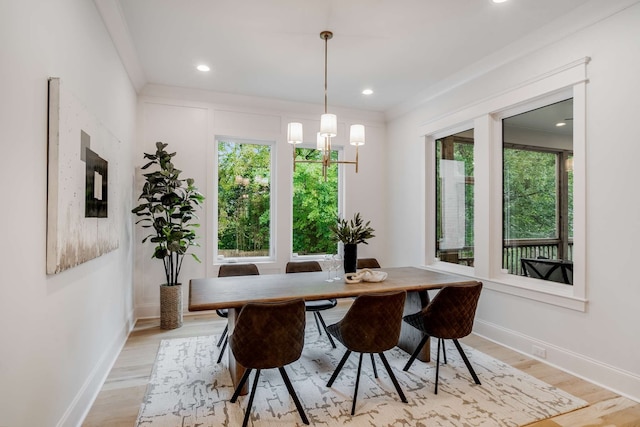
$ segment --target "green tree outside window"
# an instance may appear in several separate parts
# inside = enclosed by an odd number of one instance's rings
[[[292,232],[293,246],[293,252],[302,255],[337,253],[337,246],[329,227],[334,224],[338,210],[338,165],[334,163],[328,168],[326,182],[322,174],[322,168],[320,164],[310,163],[297,163],[293,177],[293,228]],[[310,160],[314,161],[321,160],[321,153],[318,149],[296,148],[297,159]],[[338,152],[332,149],[331,160],[338,160]]]
[[[218,141],[218,254],[227,257],[245,257],[270,256],[271,199],[271,146],[262,144]]]

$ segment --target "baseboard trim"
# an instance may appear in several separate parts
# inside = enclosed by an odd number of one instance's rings
[[[73,426],[80,427],[88,414],[123,348],[129,335],[135,324],[133,309],[129,314],[125,323],[106,350],[61,418],[55,426],[60,427]]]
[[[577,353],[500,326],[477,318],[474,325],[474,334],[549,365],[635,401],[640,403],[640,376]],[[533,345],[545,350],[546,354],[545,358],[536,357],[533,353]]]
[[[149,319],[155,319],[160,318],[160,309],[159,304],[149,304],[147,305],[139,306],[135,308],[136,317],[135,315],[136,321],[140,320]],[[215,310],[199,311],[188,311],[185,307],[183,310],[183,316],[194,316],[201,315],[209,313],[215,313]]]

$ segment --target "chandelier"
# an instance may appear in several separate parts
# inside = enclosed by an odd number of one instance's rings
[[[316,141],[316,148],[321,151],[322,155],[321,160],[300,160],[296,159],[296,150],[295,145],[303,142],[303,128],[302,123],[296,122],[292,122],[288,124],[288,142],[292,144],[293,152],[293,169],[295,173],[296,163],[317,163],[322,164],[322,174],[325,180],[327,180],[327,170],[331,164],[335,163],[340,164],[354,164],[356,174],[358,171],[358,147],[365,144],[365,130],[364,125],[358,124],[354,124],[350,126],[350,144],[356,147],[355,161],[343,161],[331,160],[331,139],[337,135],[337,119],[336,115],[328,113],[327,78],[327,62],[328,40],[333,37],[333,33],[329,31],[322,31],[319,37],[325,41],[324,70],[324,114],[321,115],[320,126],[320,130],[317,134]]]

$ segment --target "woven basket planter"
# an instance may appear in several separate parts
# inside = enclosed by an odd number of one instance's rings
[[[183,323],[182,296],[182,288],[181,284],[172,286],[162,285],[160,287],[160,309],[161,329],[175,329],[181,327]]]

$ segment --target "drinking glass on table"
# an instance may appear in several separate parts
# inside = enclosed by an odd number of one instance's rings
[[[341,268],[343,263],[343,259],[341,255],[337,254],[333,256],[333,263],[335,271],[334,281],[335,280],[341,280],[342,278],[339,274]]]
[[[333,262],[333,254],[326,254],[324,257],[324,264],[328,272],[328,278],[324,281],[329,282],[333,282],[332,276]]]

